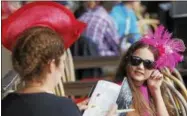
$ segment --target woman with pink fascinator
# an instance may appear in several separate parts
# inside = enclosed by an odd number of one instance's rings
[[[81,116],[79,109],[73,101],[67,98],[63,97],[59,97],[54,94],[53,90],[57,84],[60,80],[64,69],[64,63],[66,57],[64,53],[66,49],[70,47],[78,38],[84,29],[86,25],[80,21],[76,20],[71,11],[64,7],[64,6],[54,2],[34,2],[29,4],[25,5],[16,11],[7,18],[2,21],[2,42],[3,46],[12,52],[12,62],[13,68],[19,75],[21,79],[25,84],[24,88],[21,89],[6,96],[2,101],[2,116]],[[110,116],[115,112],[110,112]]]
[[[146,35],[140,40],[131,46],[123,57],[117,71],[116,76],[116,81],[122,81],[124,77],[127,78],[132,94],[132,101],[129,107],[136,109],[134,112],[130,112],[125,115],[128,116],[176,116],[175,110],[166,94],[166,87],[163,83],[163,74],[159,71],[163,69],[163,68],[168,67],[172,71],[178,63],[182,61],[184,57],[180,53],[185,52],[185,46],[182,40],[176,39],[171,39],[171,34],[166,31],[163,26],[159,26],[154,34],[150,33]]]

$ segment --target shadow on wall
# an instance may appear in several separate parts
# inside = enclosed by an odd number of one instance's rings
[[[2,61],[1,67],[2,65],[2,69],[1,72],[2,70],[1,74],[1,78],[3,78],[7,72],[11,69],[12,69],[11,57],[11,53],[5,48],[2,46],[1,49],[2,49],[2,53],[0,54],[2,54],[1,58],[2,58],[1,62]]]

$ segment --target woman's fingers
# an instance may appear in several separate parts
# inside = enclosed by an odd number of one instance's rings
[[[158,70],[154,70],[151,75],[151,77],[155,77],[159,72]]]
[[[81,105],[80,107],[79,105],[79,110],[84,110],[88,109],[88,105]]]
[[[88,104],[89,100],[90,99],[87,99],[81,102],[83,104]]]
[[[151,74],[151,78],[154,79],[158,79],[158,80],[162,78],[163,76],[162,72],[161,74],[160,71],[156,70],[152,72],[154,73]]]
[[[83,101],[77,104],[77,105],[79,109],[80,110],[84,110],[88,108],[88,105],[89,99],[87,99]]]

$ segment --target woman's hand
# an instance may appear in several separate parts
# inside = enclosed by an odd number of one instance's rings
[[[89,99],[87,99],[77,104],[78,107],[80,111],[85,110],[89,107],[88,106]]]
[[[167,110],[166,106],[163,99],[160,87],[163,81],[163,74],[162,74],[157,70],[153,71],[153,72],[151,76],[148,80],[148,85],[149,89],[154,101],[154,103],[156,107],[156,111],[158,116],[169,116],[169,114]]]
[[[160,92],[160,87],[163,81],[163,74],[161,74],[159,70],[154,70],[151,75],[147,82],[148,86],[149,89],[152,95],[156,94],[154,93],[156,92]]]

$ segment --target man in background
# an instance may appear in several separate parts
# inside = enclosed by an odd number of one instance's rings
[[[87,37],[88,38],[94,43],[98,46],[99,55],[102,56],[110,56],[119,55],[119,36],[113,20],[110,16],[106,10],[103,6],[103,2],[99,1],[87,1],[86,4],[87,10],[79,19],[84,22],[87,23],[87,27],[83,34],[83,36]]]

